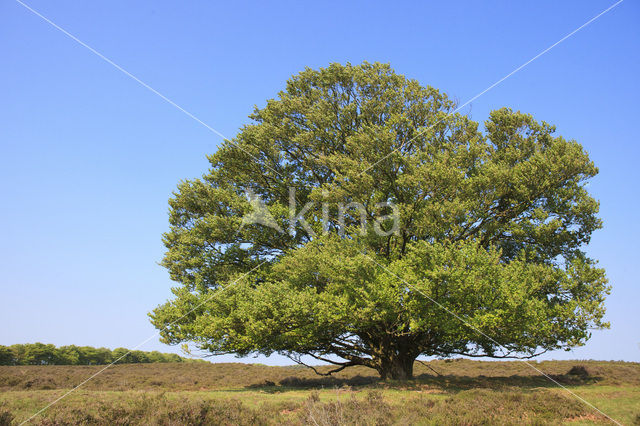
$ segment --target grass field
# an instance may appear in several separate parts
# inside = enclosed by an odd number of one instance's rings
[[[356,367],[331,377],[321,377],[302,367],[272,367],[255,364],[133,364],[113,366],[33,419],[31,424],[50,425],[85,424],[155,424],[170,425],[193,424],[300,424],[326,425],[335,424],[450,424],[466,425],[487,424],[614,424],[607,418],[522,362],[484,362],[459,359],[416,364],[416,379],[406,383],[380,382],[374,370]],[[533,361],[534,365],[621,424],[640,424],[640,363],[588,361]],[[104,366],[12,366],[0,368],[0,424],[19,424]],[[575,366],[584,366],[586,371],[574,368],[573,374],[567,374]]]

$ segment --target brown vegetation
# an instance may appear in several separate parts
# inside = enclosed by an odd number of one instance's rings
[[[575,424],[607,423],[607,418],[583,403],[522,362],[484,362],[465,360],[454,360],[415,364],[417,379],[407,382],[382,382],[375,371],[364,368],[355,368],[332,377],[318,377],[311,371],[297,366],[272,367],[256,364],[153,364],[119,365],[111,367],[33,420],[34,424],[46,425],[97,424],[154,424],[158,425],[207,424],[308,424],[326,425],[347,424],[377,425],[392,424],[542,424],[568,422]],[[570,361],[532,362],[536,367],[576,392],[584,394],[606,412],[610,411],[630,424],[640,412],[640,364],[622,362]],[[0,366],[0,425],[23,421],[53,400],[103,367],[89,366]]]
[[[176,363],[172,364],[129,364],[112,366],[84,385],[82,389],[97,390],[202,390],[244,387],[255,388],[276,386],[309,388],[313,387],[358,386],[378,383],[380,379],[374,370],[364,367],[354,367],[329,377],[320,377],[310,370],[300,366],[275,367],[258,364],[230,363]],[[558,386],[532,368],[521,362],[487,362],[456,359],[433,361],[425,364],[419,363],[415,364],[416,379],[403,385],[427,384],[447,388],[494,388],[508,386],[541,387]],[[640,364],[625,362],[579,361],[554,361],[538,362],[532,361],[532,365],[561,382],[567,384],[591,383],[640,385]],[[70,389],[105,366],[0,366],[0,390],[53,389]],[[317,367],[321,371],[331,367]]]

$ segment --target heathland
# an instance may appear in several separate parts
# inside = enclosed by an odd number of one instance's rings
[[[528,361],[549,378],[522,362],[486,362],[457,359],[416,363],[414,380],[404,382],[380,381],[376,371],[357,366],[329,377],[318,376],[312,371],[301,366],[274,367],[257,364],[227,363],[222,364],[190,363],[124,364],[110,367],[31,419],[31,424],[50,425],[85,424],[149,424],[168,425],[191,424],[307,424],[322,425],[345,424],[456,424],[460,425],[501,424],[614,424],[612,419],[624,425],[640,422],[640,364],[625,362],[581,361]],[[0,424],[20,424],[105,366],[0,366]]]

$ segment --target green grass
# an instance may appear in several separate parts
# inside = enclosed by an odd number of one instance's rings
[[[464,425],[487,424],[611,424],[608,419],[521,362],[487,362],[456,360],[428,363],[440,376],[421,364],[416,364],[416,379],[409,382],[380,382],[373,371],[363,368],[348,370],[330,378],[319,377],[309,370],[297,367],[274,367],[240,364],[142,364],[113,366],[35,418],[32,423],[46,425],[81,424],[327,424],[455,424]],[[623,425],[640,421],[640,365],[635,363],[584,361],[550,361],[534,365]],[[100,367],[76,366],[17,366],[0,368],[0,426],[10,417],[18,424],[97,371]],[[590,375],[584,377],[566,374],[575,365],[584,365]]]

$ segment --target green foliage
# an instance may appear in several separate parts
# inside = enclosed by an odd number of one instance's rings
[[[130,351],[124,348],[118,348],[112,351],[106,348],[95,348],[87,346],[79,347],[74,345],[57,347],[51,344],[33,343],[35,344],[17,344],[10,346],[0,346],[0,365],[105,365],[115,362],[120,364],[131,363],[155,363],[178,362],[189,362],[197,360],[186,359],[174,354],[156,352]]]
[[[173,289],[175,297],[149,314],[167,344],[191,341],[215,354],[235,353],[240,355],[282,353],[299,362],[303,354],[344,366],[363,365],[377,369],[383,377],[406,378],[412,375],[413,362],[418,355],[533,356],[545,351],[585,344],[591,329],[609,326],[603,321],[605,296],[609,291],[605,275],[583,251],[593,231],[601,227],[597,203],[584,188],[597,169],[579,143],[553,135],[555,127],[504,107],[491,113],[481,132],[479,124],[455,111],[455,103],[439,91],[394,73],[388,65],[365,63],[359,66],[333,64],[319,71],[307,69],[287,82],[286,89],[251,116],[253,122],[209,157],[211,169],[200,179],[182,182],[170,202],[170,231],[163,236],[167,250],[163,263],[179,286]],[[299,223],[289,233],[258,225],[242,226],[242,218],[252,210],[246,192],[258,194],[281,229],[290,229],[290,187],[294,187],[297,208],[314,201],[304,216],[310,229]],[[374,233],[381,201],[397,205],[400,227],[396,232]],[[362,203],[367,223],[365,236],[359,233],[360,212],[347,208],[344,223],[333,221],[323,234],[321,201],[333,217],[352,201]],[[386,232],[391,227],[384,222],[378,224]]]

